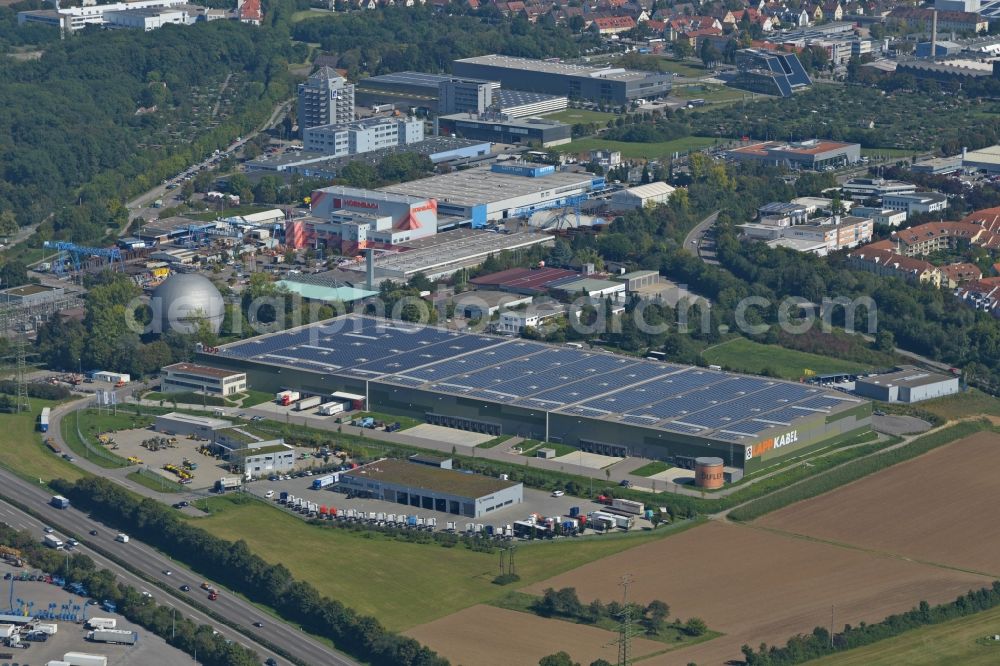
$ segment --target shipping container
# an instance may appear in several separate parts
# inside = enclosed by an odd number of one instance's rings
[[[102,655],[96,655],[78,652],[68,652],[63,655],[63,660],[72,666],[107,666],[107,657]]]
[[[94,617],[88,619],[86,623],[87,628],[94,630],[99,629],[115,629],[118,621],[114,618],[108,618]]]
[[[643,503],[626,499],[614,498],[611,503],[611,507],[630,514],[641,516],[645,513],[645,508]]]
[[[138,640],[138,634],[134,631],[111,629],[101,629],[92,631],[87,634],[87,640],[94,642],[129,645],[134,645]]]

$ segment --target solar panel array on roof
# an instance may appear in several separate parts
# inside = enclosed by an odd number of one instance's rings
[[[232,344],[219,350],[220,355],[312,371],[377,381],[423,390],[568,415],[612,421],[678,433],[706,435],[725,441],[740,441],[772,428],[791,426],[797,419],[812,418],[855,400],[806,385],[637,359],[632,357],[547,345],[524,340],[457,332],[350,315],[327,323]]]

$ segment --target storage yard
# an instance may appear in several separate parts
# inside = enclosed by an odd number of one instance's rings
[[[136,664],[155,664],[159,666],[186,666],[192,662],[189,656],[170,646],[161,638],[131,623],[118,614],[87,603],[87,599],[49,583],[6,579],[8,573],[15,579],[23,573],[39,572],[29,567],[15,568],[0,562],[0,569],[5,579],[0,581],[0,588],[4,611],[10,610],[6,605],[12,585],[14,602],[23,601],[22,610],[27,610],[27,604],[32,604],[30,614],[34,615],[50,609],[57,614],[65,612],[74,613],[78,616],[79,622],[57,619],[45,619],[40,623],[55,626],[55,632],[43,641],[26,641],[29,649],[0,646],[0,653],[13,655],[0,659],[0,663],[18,662],[24,666],[45,664],[49,661],[62,660],[67,651],[107,657],[107,666],[130,666]],[[84,618],[109,618],[115,622],[114,630],[137,634],[139,639],[134,645],[118,644],[88,640],[88,634],[93,630],[82,623]]]
[[[798,503],[757,520],[761,526],[891,554],[919,561],[932,562],[1000,578],[1000,566],[996,554],[1000,546],[1000,528],[996,520],[996,499],[1000,492],[1000,481],[995,473],[1000,461],[1000,435],[992,432],[981,432],[818,497]]]
[[[203,362],[247,371],[250,383],[260,390],[292,390],[321,395],[343,390],[366,396],[369,409],[485,434],[509,434],[572,445],[590,452],[616,456],[637,455],[693,466],[693,458],[704,455],[723,458],[728,470],[753,472],[789,455],[870,429],[871,403],[813,386],[506,338],[469,334],[350,315],[323,323],[226,345],[199,356]]]

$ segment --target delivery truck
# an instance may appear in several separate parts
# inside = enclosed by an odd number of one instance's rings
[[[318,410],[318,414],[326,416],[329,416],[341,413],[345,411],[345,407],[343,402],[328,402],[321,405]]]
[[[94,642],[99,642],[115,644],[134,645],[138,640],[138,636],[137,632],[127,630],[109,629],[101,629],[92,631],[87,634],[87,640]]]
[[[50,503],[53,506],[60,509],[65,509],[69,507],[70,503],[68,499],[60,495],[56,495],[51,498]]]
[[[330,474],[314,479],[312,483],[312,487],[314,490],[318,490],[326,488],[338,482],[339,480],[339,474]]]
[[[64,545],[62,541],[59,538],[52,534],[46,534],[43,538],[43,543],[47,546],[54,549],[62,549]]]
[[[216,481],[215,486],[216,492],[223,493],[230,490],[234,490],[240,487],[242,482],[240,477],[222,477]]]
[[[50,407],[44,407],[41,412],[39,417],[39,421],[38,428],[40,432],[48,432],[49,428],[50,414]]]
[[[317,406],[321,404],[322,400],[321,396],[312,396],[300,399],[295,405],[295,411],[303,411]]]
[[[644,503],[626,499],[613,498],[610,506],[614,509],[634,515],[638,516],[642,516],[645,511]]]
[[[299,400],[300,394],[296,391],[287,390],[276,393],[276,401],[279,405],[288,406]]]

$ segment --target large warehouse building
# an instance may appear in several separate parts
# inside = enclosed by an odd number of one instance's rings
[[[451,135],[467,139],[524,145],[528,144],[549,147],[570,143],[572,139],[572,126],[558,121],[539,118],[517,119],[494,113],[483,114],[460,113],[441,116],[436,120],[437,133],[443,135]]]
[[[434,424],[496,434],[505,433],[577,446],[587,451],[615,455],[636,455],[685,463],[699,456],[722,457],[728,466],[754,472],[784,456],[823,446],[870,429],[871,402],[814,386],[543,344],[525,340],[476,335],[352,315],[231,344],[201,355],[201,361],[246,372],[257,390],[293,389],[312,394],[348,391],[366,396],[367,409],[409,416]]]
[[[493,512],[523,502],[523,484],[477,474],[469,474],[432,465],[393,459],[383,459],[341,474],[339,483],[342,487],[357,493],[363,493],[384,501],[440,512],[478,518]]]
[[[903,366],[894,372],[857,379],[855,383],[855,393],[870,398],[887,402],[913,403],[954,394],[960,391],[959,377],[923,371],[913,366]]]
[[[497,81],[505,88],[566,96],[570,99],[577,99],[624,104],[636,99],[661,97],[670,93],[672,78],[670,74],[650,73],[611,67],[594,67],[492,54],[453,61],[453,70],[456,75]]]

